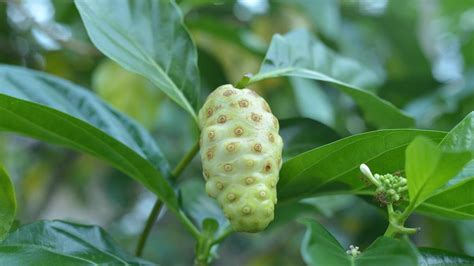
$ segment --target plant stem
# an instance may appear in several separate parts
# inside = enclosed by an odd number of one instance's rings
[[[246,73],[248,74],[245,74],[242,78],[235,86],[236,88],[241,89],[245,88],[248,84],[252,76],[252,74],[250,73]]]
[[[170,177],[176,180],[177,180],[181,174],[197,153],[199,150],[199,141],[197,141],[187,153],[181,160],[172,172],[171,174],[172,176]]]
[[[163,203],[158,197],[155,203],[146,222],[145,226],[139,238],[135,254],[140,257],[142,253],[150,232],[163,206]],[[193,146],[180,161],[172,172],[170,177],[174,180],[177,180],[181,174],[192,160],[199,150],[199,142],[196,142]],[[199,236],[199,232],[196,228],[186,216],[184,213],[180,212],[177,216],[190,231],[194,237]]]
[[[178,213],[178,218],[184,226],[185,226],[195,239],[199,239],[200,235],[201,235],[199,230],[197,228],[191,221],[184,212],[180,210]]]
[[[203,238],[199,238],[198,241],[196,249],[196,256],[194,264],[197,266],[206,266],[209,264],[210,252],[213,245],[212,243],[212,239]]]
[[[141,256],[143,251],[143,249],[153,226],[155,221],[159,214],[163,205],[162,201],[161,201],[157,199],[148,218],[145,226],[139,238],[138,243],[136,249],[136,253],[135,251],[136,256]]]
[[[414,207],[411,203],[402,214],[398,213],[394,211],[393,206],[392,204],[387,204],[387,208],[389,224],[384,234],[384,236],[393,237],[398,234],[413,234],[419,231],[419,228],[410,228],[404,227],[404,224],[409,215],[412,211]]]
[[[198,240],[196,248],[196,255],[195,262],[194,262],[196,266],[206,266],[210,263],[211,259],[210,257],[211,253],[211,250],[213,246],[221,242],[226,238],[232,233],[234,232],[232,228],[232,227],[229,226],[218,236],[214,238],[211,236],[204,234],[202,234]]]

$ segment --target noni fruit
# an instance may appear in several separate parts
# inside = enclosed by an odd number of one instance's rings
[[[276,187],[279,173],[282,163],[282,153],[283,141],[278,133],[279,125],[277,118],[273,115],[266,101],[251,89],[237,89],[230,85],[223,85],[210,94],[199,113],[199,124],[201,131],[200,143],[204,177],[206,181],[206,191],[211,197],[216,198],[235,231],[248,232],[255,232],[262,231],[274,219],[274,206],[277,202]]]

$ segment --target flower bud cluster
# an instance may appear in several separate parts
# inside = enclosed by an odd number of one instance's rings
[[[367,165],[363,164],[360,167],[361,172],[377,187],[375,195],[376,199],[381,203],[386,204],[393,204],[398,202],[403,199],[407,199],[407,193],[406,193],[408,189],[407,184],[407,179],[399,175],[388,174],[382,175],[377,174],[373,175]]]
[[[381,175],[375,174],[374,177],[379,181],[379,185],[376,190],[376,197],[381,203],[388,204],[392,204],[397,202],[406,197],[407,185],[407,181],[404,177],[396,175],[389,174]]]

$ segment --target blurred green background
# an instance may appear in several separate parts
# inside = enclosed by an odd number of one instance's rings
[[[328,46],[340,54],[359,61],[377,74],[378,86],[369,89],[415,117],[419,128],[448,130],[474,109],[474,0],[362,0],[358,1],[316,0],[248,0],[230,1],[178,0],[190,33],[198,48],[202,85],[202,98],[219,85],[236,82],[246,73],[256,73],[273,34],[303,27],[309,29]],[[73,2],[68,0],[0,0],[0,63],[25,66],[57,75],[91,89],[112,105],[136,119],[152,132],[171,164],[175,165],[197,138],[198,130],[186,113],[141,77],[126,71],[102,55],[90,42]],[[134,181],[92,157],[10,134],[0,133],[0,160],[9,170],[15,183],[19,205],[18,221],[23,224],[39,219],[60,219],[103,226],[131,253],[156,197]],[[252,87],[267,99],[278,118],[304,117],[316,120],[333,130],[322,130],[322,144],[353,134],[373,130],[365,124],[350,98],[323,85],[307,80],[291,78],[269,80]],[[299,250],[304,228],[297,220],[295,207],[282,205],[277,208],[276,220],[267,231],[256,235],[234,234],[221,246],[215,265],[303,265]],[[345,245],[356,244],[363,249],[384,232],[386,225],[384,211],[370,198],[363,199],[350,196],[328,196],[312,199],[306,199],[299,216],[316,217]],[[145,258],[166,265],[187,265],[192,262],[194,242],[172,215],[165,212],[153,230],[144,254]],[[474,223],[415,216],[408,222],[424,228],[413,239],[417,245],[441,248],[474,256]],[[219,212],[204,192],[200,162],[196,158],[178,183],[190,211],[202,215],[207,212]]]

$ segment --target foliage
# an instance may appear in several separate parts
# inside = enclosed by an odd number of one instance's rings
[[[0,265],[102,264],[167,265],[194,263],[198,265],[277,265],[333,265],[469,265],[474,263],[471,235],[455,236],[452,232],[469,232],[474,217],[474,114],[473,81],[474,5],[468,1],[285,1],[252,1],[134,0],[16,1],[0,2],[0,131],[0,157],[0,207]],[[213,148],[198,141],[203,120],[205,97],[226,82],[241,90],[247,86],[262,95],[278,120],[271,121],[283,140],[282,165],[276,190],[278,202],[271,191],[271,209],[276,219],[259,236],[234,232],[215,200],[206,195],[201,163],[193,159],[200,148]],[[254,195],[256,190],[242,184],[239,193]],[[206,189],[225,207],[227,201],[216,194],[215,189]],[[106,227],[117,242],[101,227],[82,223],[94,223]],[[257,231],[250,224],[245,231]],[[80,220],[73,224],[62,220]],[[135,245],[135,255],[129,255]]]

